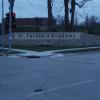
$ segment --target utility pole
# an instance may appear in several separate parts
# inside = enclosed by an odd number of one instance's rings
[[[4,50],[4,0],[2,0],[2,50]]]

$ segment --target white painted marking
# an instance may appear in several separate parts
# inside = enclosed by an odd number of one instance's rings
[[[49,89],[46,91],[35,93],[28,95],[28,97],[39,95],[47,93],[56,91],[62,89],[73,87],[86,84],[89,83],[96,81],[97,80],[86,80],[88,81],[84,81],[80,82],[67,85],[65,85],[63,86],[50,89]]]

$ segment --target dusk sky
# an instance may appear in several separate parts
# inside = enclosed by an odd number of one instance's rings
[[[27,17],[47,17],[47,0],[15,0],[15,3],[14,10],[16,13],[17,17],[22,17],[20,18]],[[78,15],[78,18],[82,19],[83,18],[88,14],[91,15],[99,16],[100,18],[100,10],[99,12],[100,8],[100,0],[92,0],[94,1],[87,3],[89,4],[86,4],[84,8],[80,9],[78,9],[78,6],[76,11]],[[57,5],[55,5],[53,14],[56,16],[57,15],[64,15],[64,12],[63,3],[61,3],[61,0],[54,0],[59,2],[55,4]],[[4,2],[5,6],[4,6],[5,8],[5,13],[8,12],[8,8],[9,4],[7,0],[4,0],[5,4]],[[1,8],[1,0],[0,1],[0,10]],[[1,18],[1,11],[0,13],[0,20]]]

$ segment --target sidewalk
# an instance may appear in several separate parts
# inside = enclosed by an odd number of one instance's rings
[[[5,48],[6,53],[4,52],[0,52],[0,55],[3,56],[10,56],[14,57],[15,56],[22,57],[33,58],[48,57],[53,56],[51,57],[55,56],[53,57],[58,56],[62,56],[67,53],[73,53],[84,52],[97,51],[97,50],[100,51],[100,47],[99,46],[97,47],[88,47],[80,48],[66,49],[58,50],[44,51],[40,52],[28,50],[15,49],[11,49],[11,51],[9,54],[8,49],[9,48]],[[1,47],[0,49],[1,51]]]

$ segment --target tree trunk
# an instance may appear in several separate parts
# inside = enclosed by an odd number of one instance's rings
[[[72,0],[71,5],[71,22],[70,27],[71,31],[74,31],[74,24],[75,12],[75,0]]]
[[[47,4],[48,2],[48,31],[52,31],[52,0],[48,0]]]
[[[68,9],[69,0],[64,0],[65,12],[65,31],[68,31],[69,29],[69,7]]]
[[[13,13],[13,9],[15,0],[8,0],[9,4],[10,6],[11,4],[11,13]]]

